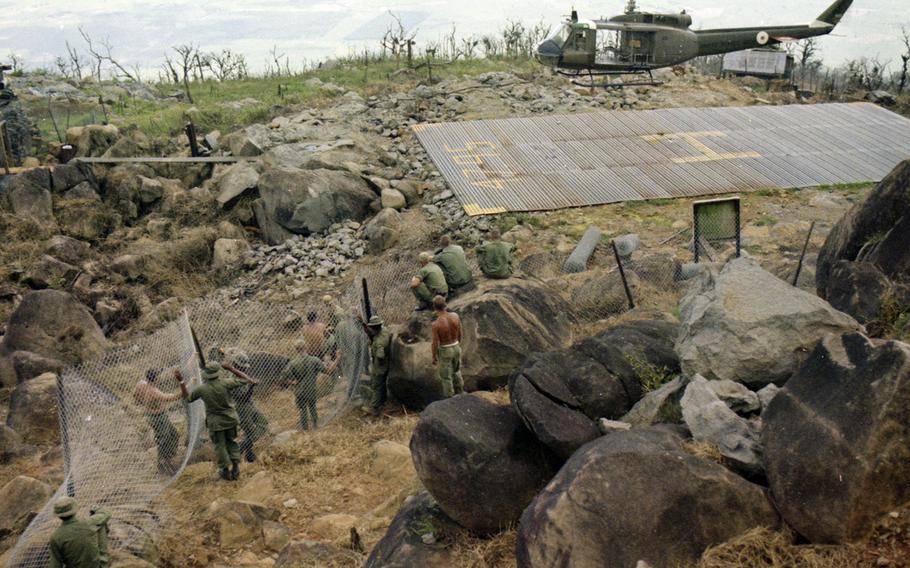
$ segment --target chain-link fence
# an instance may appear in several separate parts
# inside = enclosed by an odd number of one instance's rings
[[[255,452],[269,435],[296,428],[311,429],[323,426],[345,410],[357,394],[359,380],[368,363],[367,341],[359,322],[340,303],[321,303],[299,313],[286,307],[246,303],[231,306],[211,299],[195,303],[181,317],[152,335],[94,361],[63,372],[59,382],[59,404],[66,479],[55,496],[73,495],[83,507],[103,507],[113,513],[110,523],[111,547],[142,555],[157,532],[164,507],[157,500],[165,487],[192,461],[212,459],[202,401],[187,405],[180,397],[175,371],[179,371],[192,389],[201,385],[200,360],[228,362],[258,382],[255,386],[243,386],[232,391],[240,421],[238,431],[242,456],[255,459]],[[49,561],[48,540],[56,525],[50,502],[38,515],[20,539],[9,563],[16,567],[45,567]]]

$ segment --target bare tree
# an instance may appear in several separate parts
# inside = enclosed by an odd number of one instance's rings
[[[100,82],[102,79],[102,72],[103,58],[100,52],[96,50],[94,42],[81,26],[79,25],[78,30],[83,39],[86,43],[88,52],[92,59],[92,75]]]
[[[908,66],[910,63],[910,30],[905,26],[901,26],[902,42],[905,50],[901,55],[902,64],[899,77],[898,94],[902,94],[907,84]]]
[[[207,65],[214,78],[220,82],[231,79],[244,79],[247,73],[247,64],[244,56],[226,49],[218,53],[214,52],[207,54]]]
[[[24,70],[24,65],[22,57],[14,52],[10,51],[8,55],[9,65],[10,63],[12,73],[16,73],[20,72]]]
[[[197,47],[191,44],[185,44],[171,48],[177,53],[178,57],[175,64],[171,64],[175,69],[175,75],[179,77],[182,82],[187,99],[189,103],[194,104],[190,88],[190,77],[195,61],[195,57],[198,50]]]
[[[383,60],[387,53],[396,59],[396,67],[400,66],[400,58],[403,52],[407,54],[408,66],[412,64],[414,40],[418,30],[407,30],[404,25],[400,17],[389,10],[389,15],[394,21],[390,24],[381,41]]]
[[[279,54],[278,51],[277,45],[273,45],[273,47],[269,52],[272,59],[275,65],[275,71],[274,73],[276,77],[281,77],[282,73],[282,58],[286,59],[285,60],[285,65],[287,65],[287,56],[283,53]],[[288,74],[290,74],[289,71],[288,67]]]
[[[108,37],[96,43],[81,26],[78,29],[87,46],[87,49],[94,61],[93,73],[99,82],[103,79],[102,74],[103,64],[106,62],[113,71],[112,74],[115,79],[124,79],[135,82],[141,82],[140,78],[135,69],[131,70],[127,69],[124,65],[113,56],[113,48]]]
[[[80,55],[75,47],[71,46],[67,40],[65,44],[67,50],[69,61],[69,67],[74,78],[81,81],[83,77],[82,70],[85,63],[84,59]]]

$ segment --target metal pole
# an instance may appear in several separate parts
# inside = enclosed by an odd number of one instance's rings
[[[3,164],[5,172],[8,176],[10,173],[10,168],[12,165],[12,158],[8,144],[7,126],[5,121],[0,121],[0,155],[3,159]]]
[[[367,283],[366,278],[362,278],[363,304],[365,315],[366,322],[373,316],[370,300],[368,287]]]
[[[71,456],[68,436],[65,394],[62,376],[58,374],[56,375],[58,420],[61,436],[61,443],[63,456],[64,476],[66,480],[66,494],[71,497],[75,497],[75,482],[72,475],[71,466]]]
[[[804,260],[805,255],[814,229],[815,221],[812,221],[801,253],[796,271],[793,278],[792,285],[797,287],[798,279],[800,275]]]
[[[189,140],[190,149],[192,157],[199,157],[199,150],[196,131],[195,126],[192,122],[188,122],[185,127],[186,133]]]
[[[616,246],[615,241],[611,240],[611,246],[612,246],[615,258],[620,274],[624,288],[629,304],[629,309],[634,309],[635,306],[631,291],[627,281],[622,262]]]

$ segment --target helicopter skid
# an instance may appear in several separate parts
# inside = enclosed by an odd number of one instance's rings
[[[564,76],[573,78],[572,84],[584,88],[600,88],[609,89],[640,86],[660,86],[665,84],[661,81],[654,80],[651,70],[632,70],[628,71],[590,71],[586,73],[577,72],[573,73],[562,71],[557,71],[557,73]],[[616,83],[596,83],[593,77],[620,77],[629,75],[634,76],[647,74],[648,80],[624,81]],[[589,79],[586,83],[577,79],[585,77]]]

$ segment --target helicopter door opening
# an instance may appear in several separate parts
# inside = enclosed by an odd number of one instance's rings
[[[619,31],[611,30],[598,30],[596,46],[595,63],[600,64],[613,64],[622,62],[621,53],[621,40]]]

